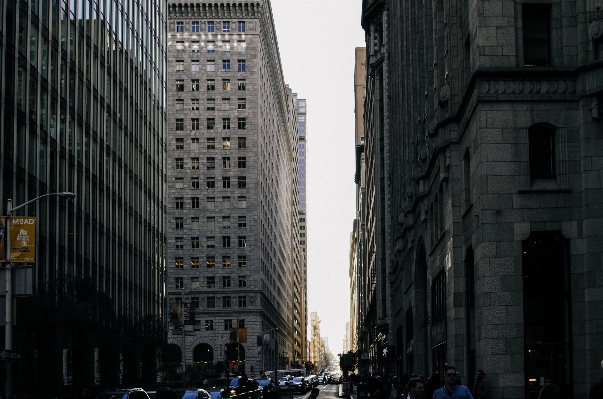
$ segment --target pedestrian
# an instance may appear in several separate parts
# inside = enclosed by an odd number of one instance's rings
[[[309,396],[310,399],[316,399],[319,395],[320,391],[317,387],[311,389],[311,392]]]
[[[407,387],[409,392],[408,397],[410,399],[414,399],[423,398],[425,390],[424,389],[424,383],[422,379],[418,378],[414,378],[409,380]]]
[[[590,390],[589,399],[603,399],[603,359],[601,362],[601,377],[598,382],[592,385],[591,389]]]
[[[404,386],[401,384],[396,376],[394,376],[391,388],[390,395],[390,399],[394,399],[403,395]]]
[[[456,380],[458,374],[454,366],[449,366],[445,368],[444,375],[445,383],[443,387],[439,389],[434,392],[433,399],[474,399],[469,389],[462,385],[457,385]]]
[[[561,399],[561,392],[558,386],[552,383],[548,383],[550,384],[545,384],[542,388],[539,394],[538,399]]]
[[[472,393],[475,399],[487,399],[489,392],[489,383],[486,378],[483,370],[477,370],[475,382]]]

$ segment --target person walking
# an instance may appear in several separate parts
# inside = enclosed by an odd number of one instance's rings
[[[425,390],[424,389],[424,384],[422,379],[418,378],[414,378],[410,380],[409,379],[408,386],[407,384],[409,392],[408,398],[411,399],[416,399],[423,398]]]
[[[598,382],[592,385],[589,395],[589,399],[603,399],[603,359],[601,362],[601,377]]]
[[[472,393],[475,399],[487,399],[489,392],[489,384],[484,374],[483,370],[477,370],[476,377],[474,387]]]
[[[474,399],[474,398],[469,389],[462,385],[457,385],[456,380],[458,374],[454,366],[447,366],[444,373],[445,385],[441,388],[434,392],[433,399]]]

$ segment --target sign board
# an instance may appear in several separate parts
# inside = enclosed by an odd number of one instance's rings
[[[13,265],[12,270],[12,294],[14,297],[27,296],[33,295],[33,269],[32,265]],[[6,291],[6,269],[0,269],[0,296],[4,296]]]
[[[442,318],[442,319],[436,322],[432,323],[431,328],[431,344],[432,348],[441,344],[447,341],[447,325],[446,318]]]
[[[2,349],[1,351],[0,349],[0,360],[20,360],[22,354],[18,351]]]
[[[183,310],[183,321],[184,325],[194,325],[195,323],[195,307],[194,303],[184,303]]]
[[[10,251],[10,262],[15,263],[35,263],[35,242],[36,218],[34,217],[17,216],[10,219]]]

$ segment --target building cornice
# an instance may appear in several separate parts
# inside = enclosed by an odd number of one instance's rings
[[[217,2],[193,0],[194,1],[179,0],[170,2],[168,9],[169,18],[259,18],[262,7],[261,2],[244,1],[240,2],[234,1],[217,3]]]

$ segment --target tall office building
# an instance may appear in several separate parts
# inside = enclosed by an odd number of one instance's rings
[[[167,88],[170,107],[168,150],[168,295],[171,302],[194,303],[195,323],[181,329],[170,326],[169,341],[183,350],[186,365],[203,369],[208,373],[223,371],[227,360],[231,371],[251,375],[279,367],[288,367],[302,351],[303,342],[298,338],[302,327],[295,323],[294,311],[300,285],[294,270],[301,270],[304,255],[299,244],[299,207],[297,177],[298,155],[298,121],[292,92],[284,83],[270,3],[266,0],[254,3],[235,1],[218,4],[207,1],[181,1],[169,4],[168,51],[168,69],[171,75]],[[263,342],[257,336],[271,338]]]
[[[42,195],[67,191],[75,193],[75,200],[69,201],[53,196],[43,198],[17,212],[21,215],[37,216],[36,261],[34,268],[34,296],[16,299],[16,323],[13,327],[13,349],[21,352],[21,361],[13,366],[12,392],[19,397],[30,395],[61,397],[80,393],[83,388],[101,384],[106,386],[156,381],[156,343],[164,337],[162,332],[164,249],[165,125],[165,56],[166,6],[163,1],[103,0],[74,0],[16,1],[0,1],[0,68],[2,79],[0,102],[0,124],[2,131],[0,146],[0,199],[3,207],[11,198],[15,207]]]

